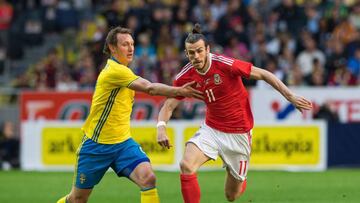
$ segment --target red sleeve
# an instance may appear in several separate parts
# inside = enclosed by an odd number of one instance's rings
[[[250,76],[251,69],[253,65],[252,64],[252,63],[247,62],[235,59],[233,65],[232,63],[231,73],[235,75],[247,78],[251,77]]]

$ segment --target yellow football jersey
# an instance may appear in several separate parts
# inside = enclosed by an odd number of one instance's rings
[[[119,63],[112,59],[108,59],[105,67],[101,72],[98,77],[94,93],[92,99],[91,109],[89,114],[82,129],[86,136],[96,142],[104,144],[111,144],[123,142],[130,137],[130,119],[135,92],[127,87],[135,80],[139,77],[132,72],[129,68]]]

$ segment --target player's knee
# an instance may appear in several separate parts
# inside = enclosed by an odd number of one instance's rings
[[[196,172],[193,168],[191,164],[187,161],[183,159],[183,160],[180,161],[180,168],[182,173],[185,174],[192,174]]]
[[[227,192],[225,195],[227,200],[230,202],[236,201],[234,200],[236,199],[234,194],[230,193]]]
[[[67,203],[69,202],[72,203],[86,203],[88,200],[88,196],[86,195],[79,194],[75,195],[69,195],[67,199]]]
[[[143,174],[145,175],[140,178],[140,182],[139,184],[143,187],[154,187],[156,183],[156,177],[154,173],[152,172],[148,172],[150,173]]]
[[[241,196],[241,193],[237,192],[233,192],[227,191],[225,193],[226,198],[229,202],[233,202],[234,201]]]
[[[150,186],[155,186],[156,182],[156,177],[154,173],[152,173],[148,175],[145,179],[145,183]]]

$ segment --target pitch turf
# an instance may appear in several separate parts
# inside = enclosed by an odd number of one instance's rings
[[[248,175],[248,186],[245,195],[235,202],[270,203],[356,203],[360,202],[360,169],[335,169],[324,172],[284,172],[250,171]],[[0,203],[55,203],[58,198],[69,192],[72,179],[72,172],[32,172],[12,171],[8,172],[0,171]],[[114,173],[107,173],[101,183],[95,188],[89,201],[91,203],[135,203],[139,202],[139,191],[137,187],[125,178],[118,179]],[[225,171],[217,171],[215,172],[200,172],[199,177],[202,193],[202,203],[219,203],[226,202],[223,190]],[[180,192],[178,173],[164,172],[156,172],[158,179],[158,187],[162,203],[182,203]]]

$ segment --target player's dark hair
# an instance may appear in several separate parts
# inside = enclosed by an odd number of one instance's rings
[[[193,28],[191,33],[189,33],[185,41],[185,43],[191,43],[191,44],[195,43],[200,40],[203,40],[205,44],[206,47],[208,44],[208,42],[204,35],[202,34],[201,27],[199,23],[196,23]]]
[[[117,34],[121,33],[122,34],[128,34],[132,35],[132,33],[130,29],[118,26],[110,30],[106,38],[105,45],[104,43],[103,53],[107,54],[109,56],[111,55],[111,51],[109,47],[109,45],[111,45],[116,46],[118,41],[117,40]]]

